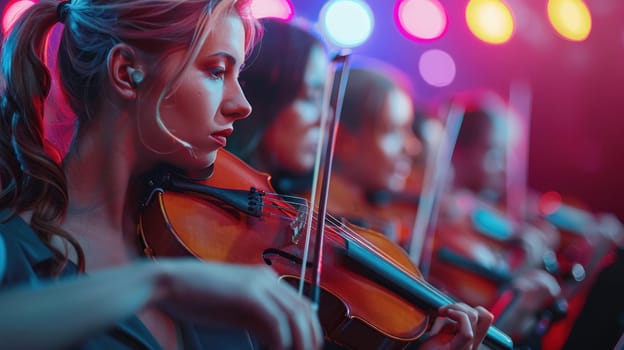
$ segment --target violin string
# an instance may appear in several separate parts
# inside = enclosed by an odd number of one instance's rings
[[[423,278],[419,278],[418,276],[414,276],[412,272],[403,268],[395,258],[380,250],[376,245],[346,225],[339,219],[327,213],[326,220],[335,228],[338,235],[344,239],[354,241],[367,249],[371,253],[382,259],[390,261],[397,268],[425,288],[431,293],[437,296],[448,304],[455,302],[453,299],[438,289]],[[275,193],[265,193],[271,197],[275,197],[281,202],[293,205],[301,205],[303,201],[307,204],[306,200],[300,197],[287,195],[282,195]],[[269,208],[277,209],[289,212],[295,211],[294,207],[287,207],[269,202]],[[314,209],[313,228],[315,230],[317,221],[316,209]],[[289,219],[291,218],[281,214],[267,213],[270,216],[276,216]],[[291,198],[296,200],[287,200]],[[329,239],[333,239],[329,235]]]
[[[414,276],[412,272],[402,267],[393,257],[382,251],[374,244],[343,223],[341,220],[327,213],[326,220],[335,228],[338,235],[344,239],[354,241],[367,249],[371,253],[382,259],[390,261],[393,265],[431,293],[437,296],[448,304],[455,302],[455,300],[444,293],[431,284],[422,277]],[[265,215],[264,211],[265,205],[269,210],[266,214],[267,216],[278,217],[284,219],[292,219],[292,217],[270,211],[271,208],[278,212],[286,212],[292,214],[292,212],[297,211],[296,206],[304,204],[308,206],[308,202],[305,198],[289,195],[283,195],[276,193],[264,192],[265,195],[262,201],[263,205],[263,216]],[[314,208],[313,213],[312,227],[316,229],[317,216]],[[277,203],[285,203],[291,206],[275,204]],[[267,200],[269,198],[276,199],[276,202]],[[329,239],[333,239],[329,235]]]
[[[372,249],[378,250],[375,246],[352,229],[344,225],[340,219],[335,217],[330,214],[327,214],[326,221],[334,227],[339,228],[343,231],[338,233],[344,233],[347,237],[342,238],[348,238],[364,245]],[[293,205],[301,205],[301,202],[296,200],[292,201],[288,200],[283,200],[283,202]],[[290,208],[274,205],[271,206],[284,210],[292,212],[297,209]],[[294,198],[300,200],[303,198],[295,196],[282,196],[277,193],[277,196],[289,198]],[[313,220],[313,224],[317,224],[319,220]],[[317,215],[317,211],[318,210],[314,209],[313,213]]]
[[[353,241],[358,243],[372,254],[382,259],[385,257],[395,268],[404,273],[406,277],[426,290],[424,293],[430,293],[428,297],[424,295],[418,295],[424,297],[423,301],[431,303],[430,306],[434,308],[441,307],[436,303],[440,302],[444,305],[448,305],[456,302],[454,299],[425,280],[423,276],[414,276],[412,272],[402,267],[393,257],[382,251],[374,244],[343,223],[341,220],[327,213],[325,220],[330,222],[336,229],[336,233],[344,239]],[[299,213],[297,206],[304,204],[309,206],[308,201],[301,197],[285,195],[281,195],[274,193],[266,193],[262,200],[264,210],[264,204],[268,204],[267,208],[282,212]],[[316,227],[317,218],[315,206],[310,206],[306,212],[309,216],[309,209],[312,209],[313,217],[311,225]],[[279,205],[272,201],[264,200],[268,197],[278,200],[276,202],[289,204],[289,206]],[[289,217],[271,212],[269,215],[273,216],[284,217],[291,220]],[[301,284],[304,279],[305,262],[302,266],[302,273]],[[437,298],[437,300],[427,298]],[[331,239],[331,234],[328,238]]]
[[[393,257],[382,251],[374,244],[343,223],[340,219],[335,217],[328,213],[327,214],[326,221],[331,225],[342,238],[353,241],[367,248],[372,253],[394,262],[396,263],[396,261]],[[275,193],[265,193],[265,198],[269,197],[279,199],[279,201],[294,206],[292,207],[287,207],[276,204],[272,201],[265,201],[263,198],[263,203],[268,205],[269,208],[277,209],[291,213],[298,210],[293,207],[304,204],[308,206],[308,201],[301,197],[289,195],[282,195]],[[315,208],[313,212],[315,214],[312,222],[313,228],[316,228],[318,223],[317,214],[316,216],[317,211]],[[275,217],[275,216],[288,217],[284,215],[271,212],[267,212],[267,215]]]

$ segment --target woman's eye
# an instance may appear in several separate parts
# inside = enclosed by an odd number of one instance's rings
[[[225,74],[225,69],[221,68],[215,68],[210,70],[210,74],[213,79],[216,79],[221,80],[224,78]]]

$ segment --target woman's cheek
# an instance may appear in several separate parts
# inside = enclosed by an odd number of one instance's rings
[[[384,135],[379,138],[378,142],[381,150],[385,155],[392,156],[397,155],[401,152],[402,146],[401,142],[401,138],[395,137],[392,135]]]

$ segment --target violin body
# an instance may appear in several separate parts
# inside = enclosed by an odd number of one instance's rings
[[[525,247],[514,235],[514,225],[510,222],[495,208],[483,205],[472,196],[468,198],[464,195],[455,196],[445,199],[452,204],[446,206],[435,229],[429,278],[431,282],[448,292],[471,303],[493,307],[503,291],[507,289],[514,278],[524,270],[532,268],[541,268],[542,259],[530,259]],[[461,282],[451,284],[448,280]],[[454,277],[449,279],[449,275]]]
[[[147,256],[193,256],[204,260],[246,264],[269,264],[285,281],[295,285],[299,282],[305,239],[301,231],[301,211],[278,197],[264,200],[264,215],[256,216],[242,212],[219,200],[203,196],[193,196],[175,191],[157,190],[151,196],[140,218],[139,231]],[[401,349],[421,336],[427,329],[429,314],[377,282],[367,277],[367,273],[342,253],[346,248],[346,240],[336,232],[346,228],[338,226],[325,226],[325,235],[319,318],[329,341],[351,348],[364,349]],[[251,185],[258,191],[273,192],[266,175],[258,173],[227,152],[220,151],[213,176],[202,184],[227,189],[249,190]],[[416,279],[422,277],[399,247],[392,244],[381,234],[343,223],[350,230],[357,230],[357,234],[378,247],[383,246],[386,251],[384,255],[406,273]],[[307,267],[304,279],[306,284],[310,284],[312,273]],[[255,180],[250,181],[249,174],[254,174]],[[310,257],[305,263],[312,266]]]
[[[502,255],[493,245],[479,237],[474,237],[474,233],[466,230],[466,228],[453,225],[440,225],[436,231],[433,245],[433,249],[428,277],[430,282],[449,294],[461,299],[472,305],[483,305],[489,309],[493,307],[501,293],[508,285],[512,277]]]

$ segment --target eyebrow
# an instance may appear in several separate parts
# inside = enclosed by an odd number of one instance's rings
[[[226,52],[219,52],[215,53],[208,56],[212,58],[217,57],[222,57],[226,59],[230,65],[235,66],[236,66],[237,62],[236,58],[230,54]],[[244,61],[239,68],[239,70],[242,70],[244,67]]]

